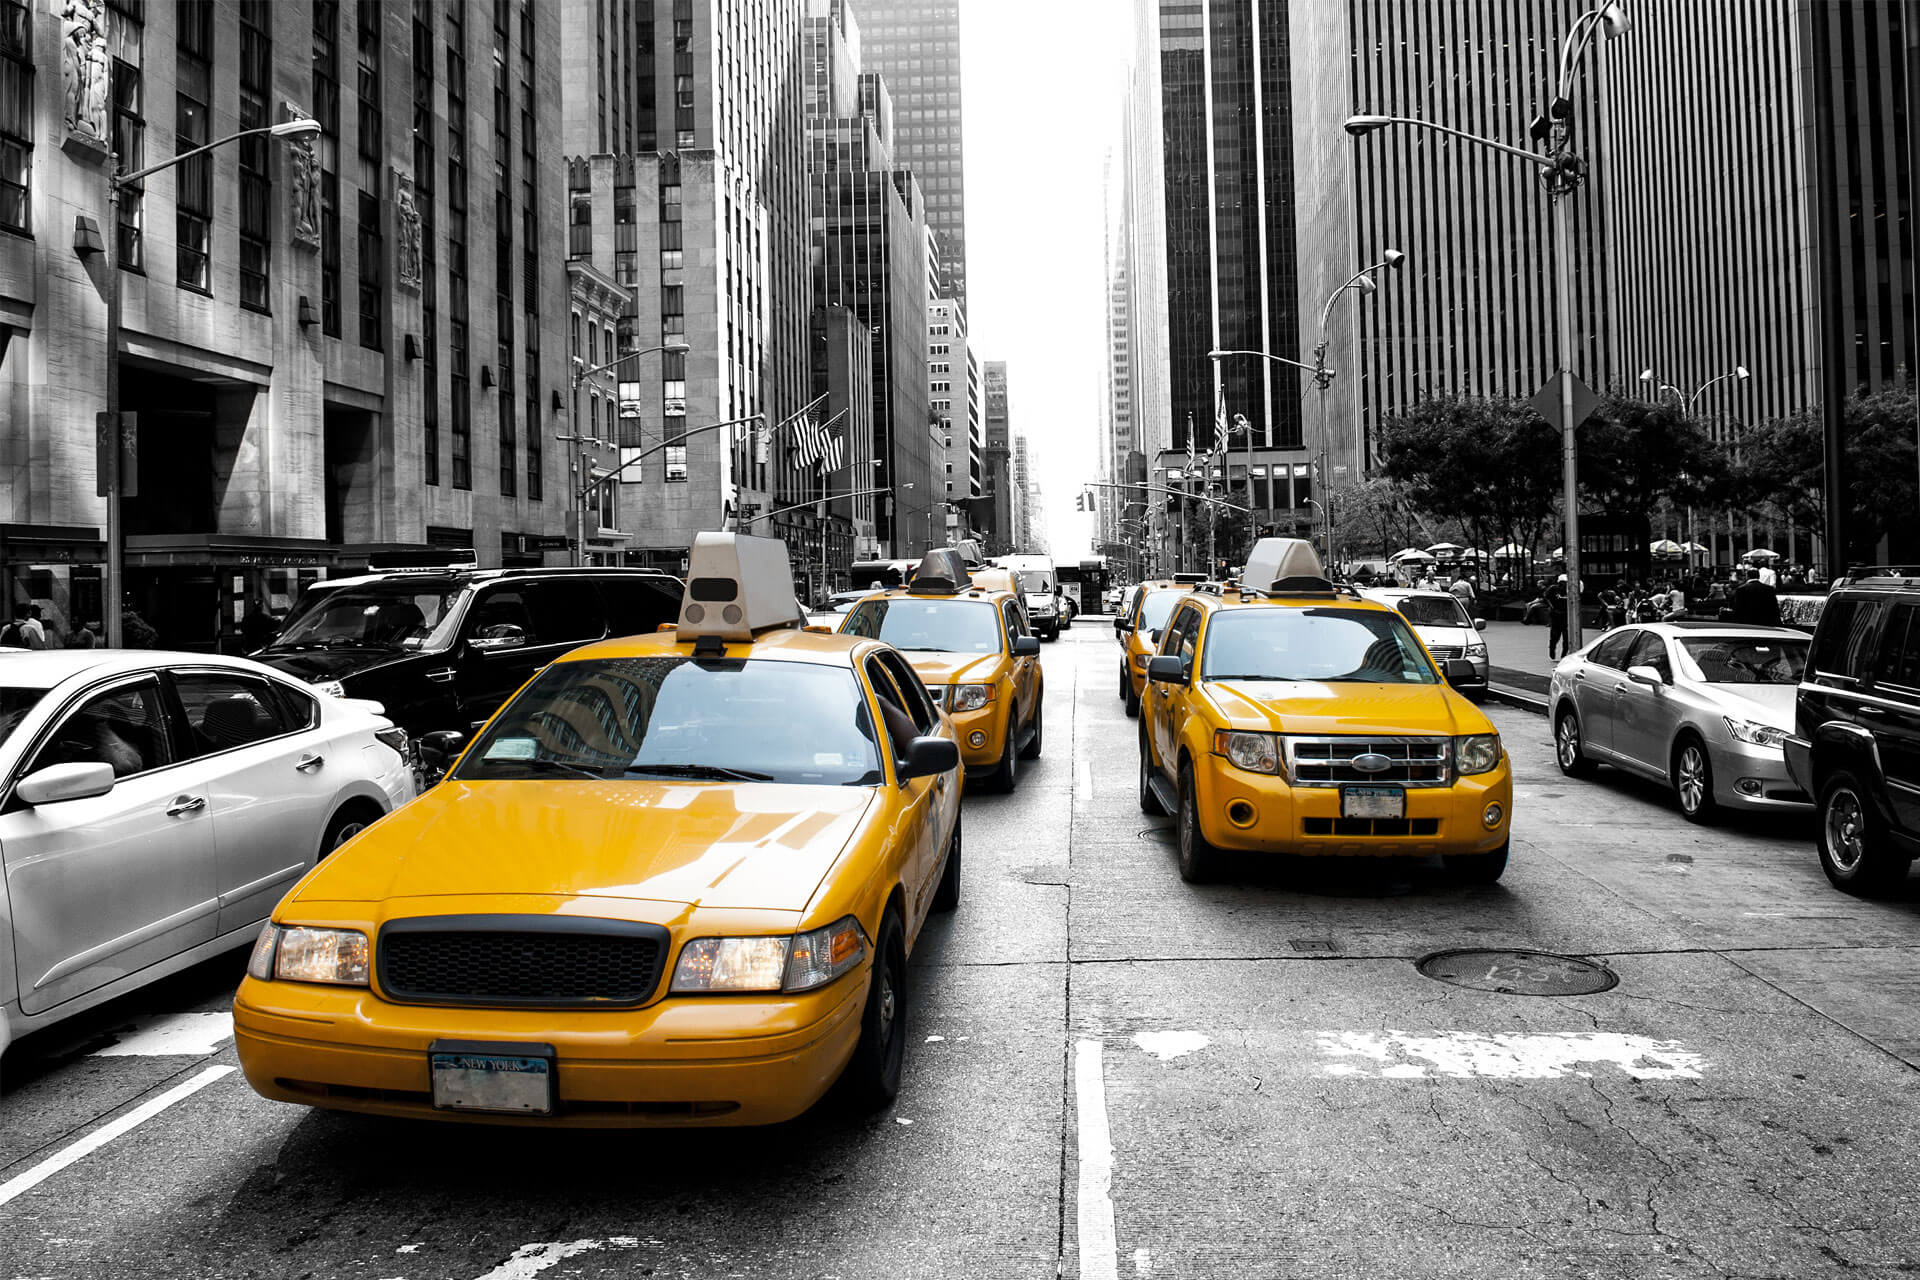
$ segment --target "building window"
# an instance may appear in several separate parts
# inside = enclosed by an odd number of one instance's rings
[[[376,351],[383,349],[383,318],[381,312],[384,295],[384,239],[381,221],[381,202],[378,197],[363,191],[358,196],[359,308],[360,345]]]
[[[129,173],[144,167],[144,87],[142,77],[144,0],[114,0],[109,13],[109,39],[112,62],[111,80],[113,145],[120,169]],[[144,187],[136,185],[123,188],[119,197],[116,251],[121,268],[137,271],[143,270],[143,245]]]
[[[270,311],[271,211],[271,184],[269,176],[269,137],[257,136],[241,140],[239,154],[240,176],[239,202],[240,222],[240,300],[243,307],[264,312]],[[268,0],[242,0],[240,11],[240,101],[239,124],[242,129],[265,128],[270,122],[271,64],[271,15]]]
[[[517,404],[511,392],[511,381],[503,376],[499,401],[500,422],[499,427],[499,488],[501,496],[516,497],[518,474],[518,437],[516,417]]]
[[[539,405],[541,387],[537,376],[529,376],[527,384],[526,422],[527,468],[527,498],[532,501],[543,501],[543,477]]]
[[[32,14],[27,0],[0,0],[0,228],[25,234],[29,231],[31,157],[33,149],[33,68],[31,56]]]
[[[335,338],[341,336],[341,261],[338,162],[339,106],[338,54],[339,0],[313,0],[312,109],[323,130],[315,140],[320,170],[322,301],[322,333]]]
[[[382,16],[380,0],[358,0],[356,8],[356,46],[358,58],[357,104],[358,118],[358,155],[377,167],[381,161],[384,142],[384,125],[381,104],[381,62]]]
[[[177,0],[178,62],[176,155],[210,142],[208,106],[211,98],[211,74],[213,6],[210,0]],[[181,288],[210,293],[210,230],[212,211],[212,157],[204,155],[177,165],[176,225],[178,282]]]

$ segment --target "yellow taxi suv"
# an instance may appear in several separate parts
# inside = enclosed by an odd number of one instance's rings
[[[1022,759],[1037,759],[1042,753],[1044,679],[1039,658],[1040,642],[1031,632],[1024,606],[1005,571],[984,571],[970,575],[957,550],[942,548],[927,553],[907,586],[870,597],[855,607],[841,625],[841,634],[881,640],[904,654],[937,702],[949,715],[969,778],[982,777],[994,790],[1013,791]]]
[[[1149,668],[1140,726],[1140,804],[1147,814],[1177,813],[1180,872],[1191,883],[1216,875],[1223,851],[1331,856],[1443,856],[1448,871],[1465,880],[1491,883],[1506,869],[1513,788],[1508,758],[1490,720],[1448,682],[1473,678],[1465,659],[1438,665],[1397,611],[1332,586],[1310,544],[1299,539],[1264,539],[1255,545],[1236,589],[1207,583],[1178,600]]]
[[[804,631],[782,543],[706,532],[696,538],[677,628],[579,648],[541,670],[485,725],[439,786],[327,857],[282,900],[259,937],[233,1005],[238,1056],[250,1085],[270,1100],[394,1116],[553,1126],[751,1125],[783,1121],[806,1111],[838,1082],[850,1103],[885,1106],[901,1083],[909,1017],[908,959],[929,913],[957,905],[961,876],[960,763],[950,729],[900,653],[874,640]]]
[[[1137,585],[1128,596],[1114,624],[1122,650],[1119,680],[1119,693],[1129,717],[1138,717],[1146,681],[1146,669],[1175,603],[1205,579],[1205,574],[1176,574],[1172,579],[1147,581]]]

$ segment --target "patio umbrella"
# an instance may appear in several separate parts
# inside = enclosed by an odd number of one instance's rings
[[[1706,553],[1711,549],[1694,541],[1690,541],[1684,545],[1682,549],[1689,554],[1699,554]]]
[[[1431,554],[1438,557],[1447,557],[1464,549],[1459,545],[1446,542],[1439,542],[1429,546],[1426,550]]]
[[[1511,543],[1497,549],[1492,555],[1496,558],[1529,558],[1532,554],[1530,548],[1523,547],[1518,544]]]
[[[1389,559],[1396,562],[1433,562],[1436,557],[1416,548],[1405,548],[1392,555]]]
[[[1768,548],[1756,548],[1750,550],[1741,557],[1744,560],[1772,560],[1780,558],[1780,554]]]
[[[1683,548],[1677,543],[1669,539],[1660,539],[1651,543],[1648,549],[1651,554],[1657,556],[1678,556],[1683,554]]]
[[[1549,560],[1559,560],[1564,559],[1564,547],[1557,547],[1548,553]]]
[[[1485,551],[1470,548],[1459,551],[1458,558],[1462,560],[1485,561],[1494,558]]]

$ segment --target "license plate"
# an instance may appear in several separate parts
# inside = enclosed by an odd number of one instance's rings
[[[1350,818],[1405,818],[1405,793],[1403,788],[1392,786],[1345,786],[1341,788],[1342,816]]]
[[[551,1115],[554,1109],[554,1051],[551,1046],[514,1043],[501,1044],[437,1042],[430,1049],[430,1071],[433,1105],[441,1109],[516,1114]]]

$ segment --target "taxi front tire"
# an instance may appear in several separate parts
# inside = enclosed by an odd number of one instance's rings
[[[1001,759],[990,776],[990,789],[1003,793],[1011,793],[1016,789],[1019,769],[1018,761],[1020,753],[1017,744],[1017,706],[1009,711]]]
[[[1178,851],[1179,869],[1183,881],[1192,884],[1206,883],[1217,876],[1222,855],[1205,837],[1201,824],[1196,782],[1190,762],[1181,767],[1179,792]]]
[[[1032,721],[1032,735],[1027,744],[1019,753],[1021,758],[1029,760],[1040,758],[1043,747],[1043,706],[1036,705]]]
[[[889,908],[876,943],[867,1000],[862,1015],[860,1036],[841,1080],[847,1102],[857,1110],[876,1111],[888,1105],[896,1098],[903,1072],[908,1010],[903,928],[897,913]]]
[[[940,912],[950,912],[958,907],[961,891],[962,829],[960,816],[956,816],[948,847],[945,869],[932,899],[931,909]]]
[[[1504,842],[1496,849],[1485,853],[1458,855],[1449,854],[1443,857],[1443,864],[1448,875],[1460,882],[1481,884],[1492,883],[1500,879],[1507,865],[1509,852],[1509,842]]]
[[[1139,802],[1142,812],[1150,816],[1165,816],[1166,811],[1150,785],[1151,772],[1153,768],[1145,727],[1143,724],[1139,739]]]

